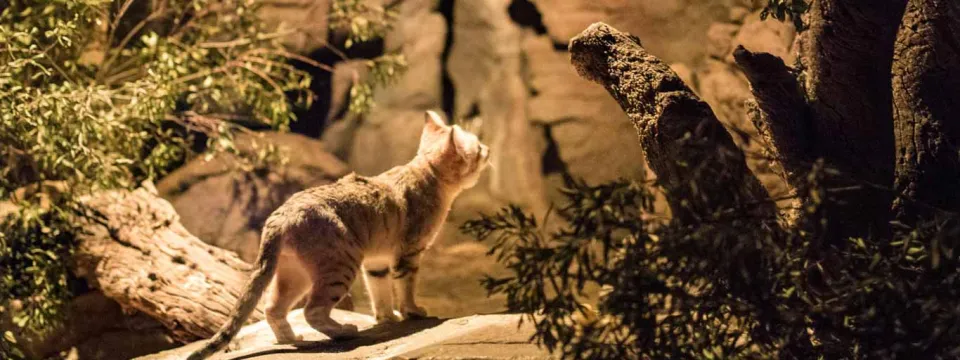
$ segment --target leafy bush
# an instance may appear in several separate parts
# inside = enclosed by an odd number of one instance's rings
[[[567,204],[555,213],[563,220],[559,230],[545,234],[543,225],[517,207],[510,207],[464,224],[462,231],[479,239],[493,240],[492,254],[514,274],[504,278],[488,278],[483,282],[490,293],[506,294],[509,309],[524,313],[536,326],[535,340],[566,358],[615,359],[767,359],[956,358],[960,353],[960,269],[956,252],[960,238],[960,216],[944,212],[911,226],[895,223],[897,230],[892,238],[850,239],[838,246],[824,240],[825,219],[819,209],[831,199],[831,192],[817,185],[827,175],[816,166],[808,177],[811,187],[799,191],[806,210],[796,226],[783,226],[774,218],[758,218],[742,206],[732,206],[690,223],[660,221],[654,214],[652,195],[660,185],[625,181],[593,186],[571,181],[565,193]]]
[[[282,38],[300,29],[268,26],[257,16],[258,2],[250,0],[182,0],[155,2],[144,0],[60,0],[56,1],[0,0],[0,217],[0,322],[7,317],[24,333],[43,331],[58,320],[61,305],[69,298],[67,263],[75,230],[70,219],[81,214],[78,198],[93,191],[134,188],[144,180],[155,180],[194,155],[194,141],[206,139],[205,156],[230,156],[241,170],[255,170],[283,158],[276,148],[259,145],[257,154],[243,154],[233,145],[233,135],[252,123],[286,131],[295,107],[311,105],[309,74],[289,64],[291,59],[327,69],[324,65],[285,50]],[[384,35],[393,16],[382,8],[363,5],[353,0],[336,0],[333,6],[342,9],[333,23],[363,23],[367,26],[346,29],[355,43]],[[353,85],[367,89],[384,83],[404,69],[402,56],[393,55],[371,61],[375,79]],[[0,359],[25,356],[16,347],[13,331],[0,335]],[[365,110],[372,106],[368,98],[362,104]]]

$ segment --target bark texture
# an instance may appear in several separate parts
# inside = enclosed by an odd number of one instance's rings
[[[184,342],[210,337],[227,319],[247,279],[249,265],[241,260],[235,253],[208,245],[192,235],[181,225],[173,207],[153,191],[142,188],[132,192],[120,191],[103,192],[85,199],[83,203],[89,212],[84,224],[85,233],[79,235],[74,257],[73,271],[106,296],[118,302],[125,310],[143,313],[163,323],[175,339]],[[263,311],[258,309],[248,321],[256,321],[263,318]]]
[[[896,188],[900,197],[895,203],[895,212],[900,219],[929,215],[930,207],[955,212],[960,212],[960,155],[960,2],[953,0],[909,0],[896,41],[893,66],[893,115],[896,144]]]
[[[840,176],[828,180],[828,188],[845,190],[832,192],[830,196],[832,200],[824,212],[829,219],[828,232],[832,238],[884,233],[890,216],[890,205],[893,199],[891,189],[893,185],[894,148],[891,101],[891,70],[893,47],[906,0],[849,1],[837,0],[815,0],[805,18],[809,28],[798,39],[798,55],[804,68],[806,96],[810,108],[812,136],[807,140],[814,152],[814,158],[824,158],[826,166],[840,170]],[[849,187],[858,187],[854,192]]]
[[[803,33],[799,40],[799,53],[802,65],[806,68],[806,88],[813,116],[814,142],[818,155],[824,157],[827,162],[866,180],[885,184],[892,183],[894,156],[891,111],[890,77],[894,42],[906,0],[847,1],[839,0],[815,0],[807,16],[809,30]]]
[[[794,189],[803,186],[802,179],[813,159],[810,140],[812,132],[808,108],[800,85],[795,76],[779,57],[766,53],[754,53],[740,45],[733,53],[736,63],[740,66],[751,85],[751,91],[755,98],[754,103],[755,110],[752,120],[763,140],[767,144],[772,157],[782,166],[787,183]]]
[[[687,222],[735,204],[757,204],[760,212],[774,214],[772,202],[757,178],[747,168],[743,152],[736,147],[732,139],[706,103],[700,100],[667,65],[644,49],[638,38],[619,31],[603,23],[595,23],[571,40],[569,47],[573,64],[581,76],[604,86],[626,112],[636,128],[640,142],[652,170],[667,190],[667,197],[673,214],[679,221]]]

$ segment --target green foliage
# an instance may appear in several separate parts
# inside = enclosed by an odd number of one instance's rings
[[[6,314],[5,308],[11,308],[13,324],[22,329],[43,329],[59,319],[62,306],[68,297],[66,260],[71,253],[73,226],[69,220],[69,212],[63,208],[44,209],[28,205],[20,208],[17,214],[9,219],[4,225],[4,230],[0,235],[0,269],[4,270],[0,275],[0,293],[3,297],[0,306],[0,314]],[[7,358],[21,358],[26,356],[15,347],[16,340],[12,332],[5,331],[0,342],[0,354]]]
[[[564,221],[557,231],[547,234],[534,218],[514,206],[466,223],[461,230],[479,239],[493,240],[492,254],[513,273],[506,278],[488,278],[483,282],[490,293],[506,294],[509,309],[525,313],[536,326],[535,340],[566,358],[615,359],[780,359],[955,358],[960,352],[960,268],[956,251],[960,242],[960,216],[944,213],[910,227],[899,224],[892,238],[851,239],[837,246],[824,241],[822,206],[831,200],[831,192],[819,185],[828,173],[815,166],[808,177],[810,187],[799,191],[806,210],[795,226],[783,226],[774,218],[758,218],[743,206],[731,206],[689,223],[654,221],[652,196],[658,185],[625,181],[595,186],[572,182],[565,194],[568,204],[556,212]]]
[[[277,147],[252,144],[254,152],[238,150],[232,139],[252,124],[285,130],[294,119],[293,108],[311,105],[309,74],[289,64],[291,59],[323,67],[309,59],[286,51],[281,41],[297,29],[273,29],[258,18],[258,2],[251,0],[178,0],[153,3],[142,0],[10,0],[0,12],[0,211],[0,318],[12,316],[20,332],[39,332],[58,320],[60,306],[68,299],[66,259],[70,251],[78,198],[97,190],[134,188],[145,180],[156,180],[194,154],[191,147],[197,134],[207,139],[204,157],[229,156],[241,171],[253,171],[284,160]],[[337,1],[332,16],[338,24],[349,24],[351,43],[380,37],[388,30],[393,11],[380,7],[368,7],[357,1]],[[372,84],[385,84],[403,69],[403,57],[388,55],[371,61]],[[23,357],[15,349],[14,336],[5,333],[0,336],[0,358]],[[35,190],[56,187],[56,197]]]
[[[407,66],[405,58],[402,54],[396,53],[391,53],[366,61],[366,65],[368,73],[365,81],[355,81],[350,90],[350,103],[348,107],[350,112],[356,114],[362,114],[367,113],[375,106],[374,97],[374,89],[390,85],[401,74],[405,71]]]
[[[334,0],[331,5],[331,11],[328,17],[331,29],[345,31],[347,37],[344,44],[346,48],[352,48],[355,44],[384,37],[392,28],[392,23],[398,15],[394,7],[399,5],[402,1],[393,1],[385,5],[381,5],[377,2],[358,0]],[[398,49],[390,49],[386,54],[366,61],[367,75],[362,81],[356,76],[349,92],[350,100],[348,108],[351,113],[358,115],[367,113],[375,106],[374,95],[375,89],[389,85],[395,80],[406,70],[407,64],[404,56]]]
[[[334,29],[348,29],[348,35],[345,45],[348,49],[356,43],[363,42],[383,37],[390,30],[392,21],[399,15],[391,7],[399,5],[399,0],[387,6],[381,6],[373,2],[361,0],[334,0],[331,5],[331,11],[329,15],[330,27]]]
[[[802,15],[810,9],[810,4],[808,0],[769,0],[768,4],[761,12],[760,17],[763,20],[772,15],[776,19],[782,21],[791,20],[798,31],[806,30],[806,26],[803,22]]]

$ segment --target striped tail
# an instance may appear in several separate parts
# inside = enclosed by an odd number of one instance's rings
[[[272,232],[265,228],[260,251],[256,263],[257,267],[246,286],[230,318],[204,347],[191,354],[187,360],[201,360],[206,358],[225,347],[238,332],[246,320],[255,309],[277,266],[278,253],[280,249],[281,241],[278,232]]]

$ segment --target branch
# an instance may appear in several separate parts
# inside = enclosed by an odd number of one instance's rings
[[[767,143],[773,159],[783,167],[785,179],[791,187],[795,189],[803,186],[803,179],[815,157],[812,156],[812,130],[805,98],[797,79],[780,58],[767,53],[753,53],[742,46],[738,46],[733,54],[736,62],[742,70],[750,83],[755,100],[756,111],[752,119],[760,134]]]
[[[178,341],[189,341],[209,337],[226,321],[246,282],[249,265],[240,260],[235,253],[207,245],[189,233],[181,224],[173,207],[150,190],[140,189],[133,192],[117,191],[99,193],[83,200],[90,214],[80,219],[85,229],[78,236],[72,267],[73,271],[126,309],[141,312],[163,323]],[[264,318],[259,309],[250,320],[254,321]]]
[[[738,207],[744,203],[766,203],[757,210],[768,215],[775,213],[774,207],[761,183],[747,168],[743,152],[736,147],[732,139],[707,104],[698,98],[666,64],[643,49],[638,38],[619,31],[603,23],[595,23],[571,40],[569,47],[573,64],[581,76],[604,86],[630,118],[637,130],[640,142],[651,168],[665,187],[672,212],[679,221],[686,222],[709,216],[718,210]]]

